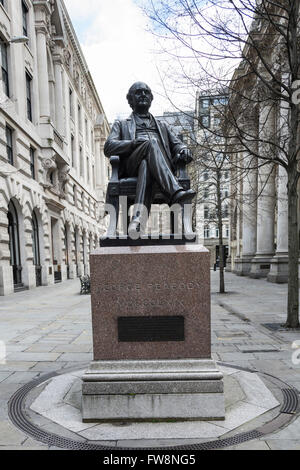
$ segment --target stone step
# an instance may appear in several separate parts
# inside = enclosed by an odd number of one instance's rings
[[[24,285],[25,284],[22,283],[14,285],[14,292],[16,293],[24,291],[29,290],[28,286],[24,286]]]

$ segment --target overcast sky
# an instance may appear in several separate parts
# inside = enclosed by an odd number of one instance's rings
[[[131,112],[126,99],[127,92],[132,83],[136,81],[144,81],[151,87],[155,98],[151,109],[152,113],[158,115],[168,110],[172,110],[170,103],[162,97],[163,91],[158,71],[164,58],[160,55],[153,53],[157,48],[157,41],[151,34],[146,31],[147,20],[138,6],[139,0],[64,0],[89,67],[107,116],[110,122],[119,116],[126,117]]]

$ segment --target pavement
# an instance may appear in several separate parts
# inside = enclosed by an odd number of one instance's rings
[[[46,373],[71,368],[84,369],[92,358],[92,343],[90,309],[90,296],[79,296],[80,282],[76,279],[52,286],[39,288],[0,298],[0,450],[48,449],[48,446],[32,439],[13,426],[7,415],[7,403],[12,394],[26,383]],[[269,283],[265,280],[258,280],[237,276],[231,273],[225,274],[226,294],[218,294],[218,272],[212,271],[212,346],[213,356],[216,360],[230,364],[250,368],[273,375],[300,390],[300,349],[295,349],[296,341],[300,341],[300,330],[268,329],[265,325],[284,323],[286,315],[287,286]],[[287,427],[257,440],[253,440],[227,449],[251,449],[255,450],[284,449],[300,449],[300,417],[296,416]],[[6,348],[6,358],[1,363],[1,346]]]

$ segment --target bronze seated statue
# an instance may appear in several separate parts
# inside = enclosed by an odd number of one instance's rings
[[[119,215],[120,197],[126,196],[127,210],[130,205],[134,204],[133,217],[129,224],[128,235],[134,239],[142,233],[152,205],[166,203],[170,206],[177,204],[181,205],[183,209],[183,221],[184,233],[191,233],[190,206],[195,193],[190,187],[190,182],[185,167],[193,160],[189,149],[172,132],[165,122],[155,119],[149,112],[153,97],[150,89],[145,83],[137,82],[130,89],[127,96],[128,101],[134,112],[125,120],[116,120],[104,147],[104,153],[110,160],[112,167],[112,175],[108,185],[106,200],[106,209],[110,214],[110,223],[106,237],[115,237],[117,233],[117,227]]]

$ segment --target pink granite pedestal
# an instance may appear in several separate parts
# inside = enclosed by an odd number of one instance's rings
[[[83,391],[82,409],[84,421],[123,419],[224,419],[224,403],[222,375],[211,358],[210,305],[210,253],[202,246],[194,244],[180,245],[100,248],[93,253],[90,260],[94,361],[83,378]]]

